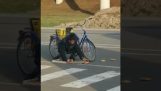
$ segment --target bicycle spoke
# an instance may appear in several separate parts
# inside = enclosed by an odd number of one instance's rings
[[[35,61],[34,63],[35,59],[35,53],[33,44],[30,38],[26,38],[26,40],[25,38],[23,42],[22,42],[18,51],[18,64],[21,70],[24,74],[31,74],[35,68],[36,66],[35,65]]]

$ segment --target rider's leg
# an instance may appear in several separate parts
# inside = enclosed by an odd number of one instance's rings
[[[58,46],[58,51],[60,55],[60,57],[61,57],[63,61],[67,61],[66,52],[65,45],[61,43],[59,43]]]

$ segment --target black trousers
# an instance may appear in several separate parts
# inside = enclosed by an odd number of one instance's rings
[[[66,55],[69,54],[70,54],[70,59],[74,59],[76,54],[77,55],[78,55],[81,60],[84,58],[84,55],[82,51],[81,50],[80,46],[77,44],[76,44],[73,46],[71,47],[73,48],[70,48],[71,46],[68,45],[67,47],[67,45],[63,43],[59,43],[58,46],[58,51],[60,55],[60,57],[61,57],[63,61],[67,61],[67,59],[68,59]]]

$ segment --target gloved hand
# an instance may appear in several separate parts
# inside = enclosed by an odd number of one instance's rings
[[[74,62],[73,59],[67,59],[67,63],[70,64]]]

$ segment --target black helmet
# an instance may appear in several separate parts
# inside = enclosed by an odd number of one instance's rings
[[[70,33],[67,38],[67,40],[73,40],[78,41],[79,40],[78,36],[74,33]]]

